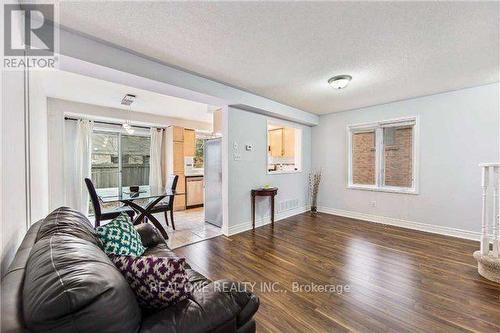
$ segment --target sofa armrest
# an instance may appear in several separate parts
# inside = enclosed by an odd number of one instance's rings
[[[153,247],[161,243],[167,243],[163,237],[158,230],[154,226],[149,223],[142,223],[134,226],[136,230],[140,235],[143,246],[147,248]]]

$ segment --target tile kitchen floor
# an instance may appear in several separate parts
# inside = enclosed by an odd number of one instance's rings
[[[173,249],[217,236],[222,235],[221,228],[212,225],[204,222],[204,212],[203,207],[174,212],[174,218],[176,230],[171,229],[171,225],[166,228],[169,237],[168,244],[171,249]],[[164,224],[164,219],[160,219],[160,215],[156,215],[159,220]]]

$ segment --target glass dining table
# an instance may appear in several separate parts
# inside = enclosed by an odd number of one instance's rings
[[[135,192],[131,191],[129,187],[115,188],[109,188],[95,189],[100,200],[104,203],[116,203],[120,202],[132,208],[136,213],[133,222],[134,226],[147,220],[151,221],[160,232],[165,239],[169,239],[165,230],[159,221],[153,216],[151,212],[154,207],[164,199],[175,195],[175,191],[161,187],[145,185],[146,186],[139,186],[139,190]],[[143,201],[147,202],[143,207],[136,201]]]

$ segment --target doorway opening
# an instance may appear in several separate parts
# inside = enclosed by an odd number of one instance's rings
[[[76,193],[66,186],[66,180],[75,174],[75,162],[70,158],[61,158],[75,155],[76,123],[83,121],[91,122],[90,147],[90,178],[99,197],[101,210],[105,212],[128,208],[127,199],[143,207],[161,195],[166,195],[157,205],[167,205],[169,194],[152,190],[154,182],[167,190],[171,176],[176,176],[173,202],[168,212],[151,210],[149,221],[157,220],[168,236],[168,247],[175,248],[207,239],[223,234],[222,175],[222,117],[223,107],[201,103],[69,72],[59,71],[39,74],[38,78],[46,87],[49,137],[49,164],[52,168],[49,177],[49,200],[51,210],[63,205],[72,207],[72,198]],[[130,105],[124,106],[120,103],[125,95],[133,95],[136,100]],[[90,207],[86,213],[92,221],[94,210]],[[101,226],[110,221],[100,221]],[[148,223],[148,215],[144,221]]]

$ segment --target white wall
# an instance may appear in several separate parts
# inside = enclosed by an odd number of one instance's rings
[[[31,194],[31,223],[35,222],[43,218],[47,215],[49,198],[47,194],[48,184],[48,167],[47,158],[48,154],[47,103],[47,98],[44,90],[43,83],[39,78],[40,72],[30,73],[29,90],[30,134],[30,164]]]
[[[251,201],[250,190],[268,184],[279,188],[276,200],[276,211],[281,201],[298,199],[298,208],[278,213],[277,218],[281,218],[299,213],[305,210],[308,194],[307,181],[311,163],[311,127],[287,122],[283,122],[302,129],[302,172],[289,174],[277,174],[271,175],[267,174],[267,120],[272,118],[262,115],[230,107],[228,114],[228,133],[229,205],[229,235],[251,228]],[[270,203],[268,198],[257,198],[256,219],[257,225],[269,222]],[[240,160],[234,160],[234,146],[236,142],[241,156]],[[253,145],[253,151],[245,151],[245,144]]]
[[[389,221],[378,216],[426,224],[431,226],[421,226],[423,230],[449,233],[466,237],[468,234],[446,228],[459,229],[475,233],[480,231],[481,193],[480,180],[481,174],[478,163],[500,161],[500,115],[499,83],[413,99],[360,109],[321,116],[319,126],[313,128],[312,138],[313,154],[313,166],[322,168],[324,176],[319,196],[319,205],[325,211],[353,216],[359,216],[380,221]],[[419,183],[420,195],[386,193],[352,189],[346,189],[347,177],[347,156],[346,125],[414,115],[418,115],[420,124],[420,162]],[[369,204],[373,201],[377,202],[375,208]],[[409,224],[408,227],[420,227],[415,224]],[[391,220],[396,224],[405,222]]]
[[[2,69],[0,84],[1,115],[0,128],[1,160],[0,166],[1,174],[0,215],[0,276],[4,275],[14,256],[17,249],[27,230],[30,212],[27,191],[29,184],[27,176],[27,146],[29,115],[26,103],[27,90],[25,85],[27,72],[21,71],[7,71]],[[19,36],[22,32],[20,20],[12,32]],[[0,55],[4,54],[3,32],[0,37]],[[4,9],[1,5],[0,14],[3,23]]]
[[[64,171],[64,147],[61,143],[65,141],[64,124],[64,120],[65,114],[70,114],[83,116],[95,119],[103,119],[111,121],[117,121],[127,119],[133,122],[155,125],[165,126],[174,125],[203,130],[211,130],[212,125],[209,123],[166,117],[151,114],[136,112],[130,112],[119,109],[69,101],[52,98],[48,98],[47,103],[47,110],[48,114],[47,123],[48,132],[45,134],[48,138],[48,146],[47,158],[39,160],[38,163],[48,163],[47,187],[45,191],[48,198],[47,209],[46,213],[64,204],[65,200]]]
[[[24,71],[2,71],[2,119],[1,123],[2,151],[1,170],[2,168],[1,233],[1,273],[4,274],[27,230],[28,210],[26,191],[26,172],[25,145],[26,141],[25,110],[25,100]]]

